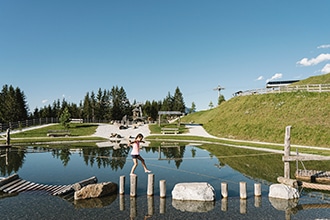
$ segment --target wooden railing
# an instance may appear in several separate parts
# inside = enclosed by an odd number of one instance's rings
[[[288,92],[302,91],[313,92],[330,92],[330,84],[309,84],[307,85],[294,85],[282,86],[274,88],[266,88],[249,90],[237,92],[233,95],[236,96],[252,95],[259,94],[277,93]]]

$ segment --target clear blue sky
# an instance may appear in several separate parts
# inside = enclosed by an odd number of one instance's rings
[[[88,92],[97,92],[99,88],[109,90],[114,86],[123,86],[130,101],[162,100],[169,94],[174,95],[175,88],[180,87],[187,108],[194,102],[198,110],[208,109],[209,102],[217,103],[217,93],[214,89],[219,85],[225,88],[222,93],[228,101],[236,91],[263,88],[268,80],[285,80],[302,79],[330,72],[330,0],[173,0],[0,0],[0,81],[1,87],[6,84],[21,88],[31,111],[65,98],[69,102],[78,104]]]

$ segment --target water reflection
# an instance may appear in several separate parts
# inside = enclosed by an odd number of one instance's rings
[[[283,168],[282,155],[271,153],[264,153],[251,150],[227,147],[216,145],[201,145],[203,146],[185,145],[184,143],[169,142],[165,143],[150,143],[149,146],[144,148],[144,152],[148,155],[157,156],[156,160],[166,162],[170,164],[174,162],[175,168],[180,169],[185,159],[193,159],[200,160],[201,156],[211,159],[215,159],[213,165],[220,169],[225,168],[229,166],[243,174],[252,178],[269,182],[277,182],[277,177],[283,175]],[[13,148],[0,148],[0,176],[8,176],[19,171],[23,167],[27,154],[41,153],[50,152],[53,158],[60,160],[64,168],[68,167],[71,162],[72,158],[78,154],[83,160],[84,164],[89,167],[106,168],[110,167],[112,171],[118,171],[123,170],[127,161],[131,162],[129,155],[130,148],[123,144],[119,144],[117,148],[109,147],[89,147],[83,146],[79,147],[63,146],[55,146],[53,147],[45,146]],[[330,161],[320,161],[317,163],[313,163],[313,169],[318,170],[330,166]],[[292,175],[294,177],[295,168],[292,162]],[[306,162],[305,167],[310,166],[311,163]],[[206,150],[205,154],[200,152],[204,149]],[[165,164],[161,163],[164,168]]]
[[[25,151],[20,149],[4,148],[0,148],[0,156],[1,154],[0,161],[0,175],[3,176],[7,176],[11,174],[12,173],[18,172],[19,169],[23,166],[25,155]]]
[[[93,208],[101,208],[109,206],[117,199],[117,194],[115,194],[113,195],[107,196],[99,198],[86,199],[82,200],[73,200],[74,207],[78,209]]]
[[[26,154],[33,153],[38,153],[51,152],[52,157],[61,161],[63,166],[65,167],[69,164],[73,153],[78,153],[83,159],[85,165],[93,167],[95,165],[99,168],[104,168],[109,167],[114,171],[120,170],[124,168],[130,149],[125,144],[115,149],[111,147],[107,148],[90,147],[72,148],[66,146],[54,148],[38,146],[39,147],[11,148],[0,149],[0,176],[8,176],[13,173],[17,173],[23,165]],[[186,148],[186,145],[180,145],[177,143],[163,143],[157,147],[146,147],[144,151],[158,154],[158,160],[166,160],[169,164],[171,160],[175,162],[176,168],[179,168],[183,160]],[[196,149],[192,149],[194,158],[196,154]]]
[[[172,200],[172,206],[177,209],[184,212],[208,212],[214,209],[215,205],[215,202],[213,202],[207,201],[209,202],[201,201],[186,201],[176,200]]]
[[[268,182],[277,177],[277,173],[282,174],[283,170],[281,155],[260,153],[243,149],[231,148],[218,145],[199,145],[172,143],[152,143],[141,152],[155,174],[155,196],[146,196],[147,177],[142,168],[136,172],[139,177],[137,197],[131,198],[128,193],[129,181],[125,184],[126,190],[124,195],[115,195],[103,198],[76,202],[70,197],[61,198],[55,197],[44,197],[37,194],[21,193],[12,197],[4,198],[0,192],[0,201],[2,209],[0,215],[0,219],[10,216],[17,219],[28,216],[30,219],[37,218],[41,216],[45,219],[55,216],[65,219],[84,219],[84,216],[105,217],[114,216],[119,219],[127,219],[131,218],[140,219],[147,217],[154,219],[191,219],[195,218],[208,219],[222,218],[227,219],[283,219],[288,213],[292,219],[300,219],[306,217],[325,217],[324,210],[318,211],[316,215],[314,210],[306,211],[304,204],[321,202],[317,199],[304,197],[299,200],[300,205],[291,208],[290,212],[284,211],[278,203],[273,207],[273,202],[267,199]],[[117,182],[120,176],[129,174],[132,162],[129,156],[129,148],[123,146],[119,148],[78,147],[66,146],[52,148],[39,146],[22,148],[0,149],[0,176],[8,176],[14,173],[18,173],[26,179],[47,184],[71,184],[79,180],[96,175],[100,182],[105,181]],[[196,205],[194,210],[190,204],[173,201],[170,197],[172,187],[179,182],[193,182],[203,181],[212,184],[217,192],[216,202],[209,205]],[[241,180],[247,182],[248,199],[240,201],[238,184]],[[252,197],[253,184],[261,179],[266,181],[262,183],[262,197]],[[166,180],[167,189],[166,198],[159,198],[158,182],[162,179]],[[220,182],[228,182],[228,198],[223,199],[220,194]],[[32,210],[38,210],[37,214]]]
[[[0,176],[8,176],[13,173],[17,173],[23,165],[25,161],[26,154],[50,152],[53,158],[57,159],[61,161],[63,166],[66,167],[70,163],[71,157],[73,153],[78,153],[82,157],[85,164],[91,167],[95,165],[99,168],[103,168],[108,167],[115,171],[124,167],[129,152],[129,148],[122,148],[115,150],[112,148],[90,148],[92,147],[84,148],[75,148],[63,147],[59,148],[39,147],[13,148],[15,147],[11,148],[0,149]]]

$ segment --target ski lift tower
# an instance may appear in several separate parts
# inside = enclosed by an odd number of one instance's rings
[[[219,85],[215,88],[213,89],[218,91],[218,98],[219,98],[221,94],[221,90],[222,90],[226,89],[224,88]]]

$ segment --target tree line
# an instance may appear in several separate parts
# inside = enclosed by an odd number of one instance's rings
[[[52,104],[47,105],[39,109],[37,107],[30,113],[24,92],[18,87],[15,88],[11,85],[4,85],[0,93],[0,123],[5,123],[30,119],[47,118],[60,118],[65,109],[69,112],[71,118],[82,118],[91,122],[98,121],[111,121],[122,120],[125,115],[130,119],[133,117],[133,109],[137,108],[141,108],[144,117],[146,117],[152,120],[156,120],[158,116],[158,111],[175,111],[186,112],[186,107],[184,102],[183,95],[178,86],[175,90],[172,96],[169,91],[167,95],[163,100],[157,101],[145,101],[145,103],[139,103],[134,100],[132,104],[127,97],[126,92],[123,87],[113,86],[110,90],[99,88],[96,93],[93,91],[87,92],[84,98],[79,104],[67,102],[65,99],[59,100],[55,100]],[[195,109],[191,109],[193,112]],[[194,102],[193,107],[195,108]]]

